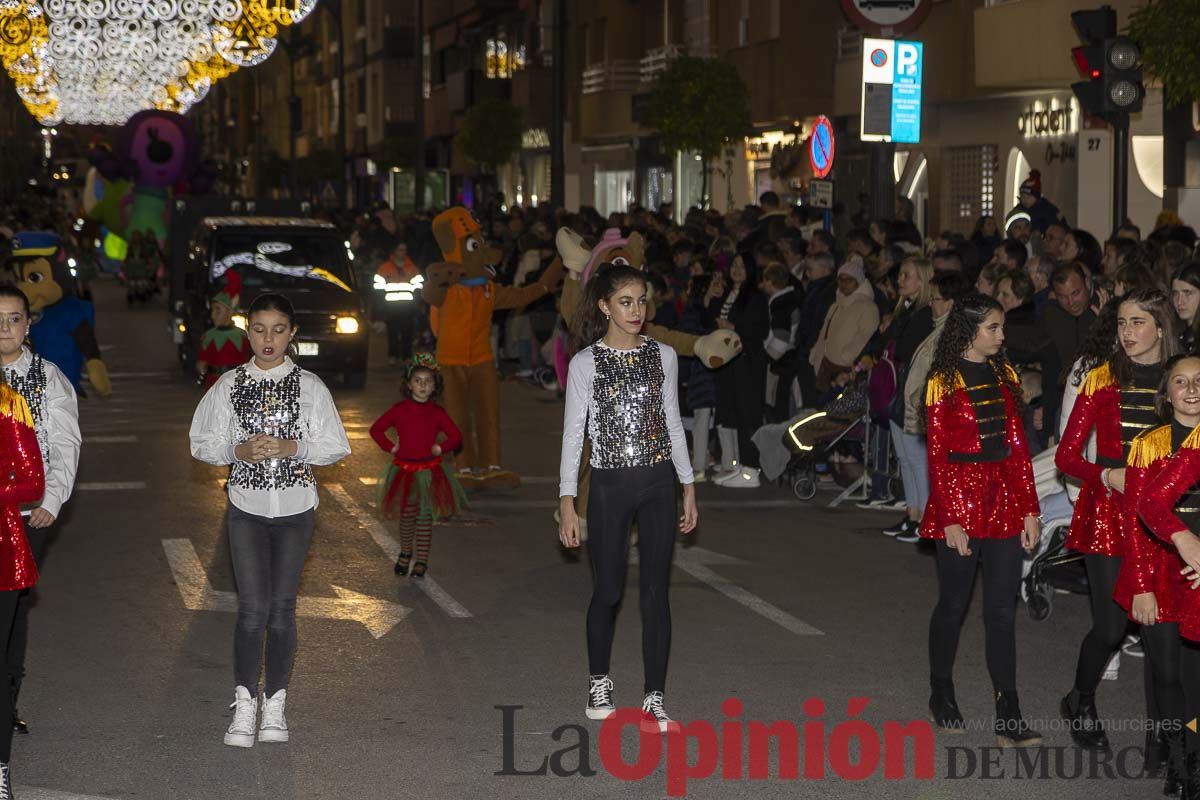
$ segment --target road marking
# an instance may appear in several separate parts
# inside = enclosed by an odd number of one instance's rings
[[[23,786],[20,787],[19,796],[27,800],[112,800],[114,799],[98,796],[77,794],[48,789]]]
[[[703,509],[718,510],[767,509],[786,508],[812,508],[809,504],[796,500],[698,500],[699,507]],[[471,503],[473,508],[496,510],[515,509],[557,509],[559,504],[557,500],[541,500],[519,499],[515,500],[497,499],[473,499]]]
[[[297,598],[297,614],[301,616],[354,621],[364,625],[374,638],[380,639],[411,612],[410,608],[333,585],[337,598],[329,598],[302,596]],[[219,611],[236,613],[238,608],[236,592],[214,591],[191,541],[187,539],[167,539],[162,542],[167,558],[185,607],[194,611]]]
[[[138,439],[136,435],[113,435],[115,436],[101,435],[98,436],[90,435],[84,437],[84,443],[92,444],[111,443],[135,443]]]
[[[359,481],[363,484],[369,486],[374,486],[379,484],[381,479],[376,477],[364,477],[359,477]]]
[[[142,490],[146,488],[146,483],[139,481],[127,481],[125,482],[83,482],[75,484],[75,489],[82,491],[109,491],[132,490]]]
[[[355,501],[342,485],[336,483],[326,484],[326,489],[330,492],[347,513],[356,519],[394,564],[400,552],[400,545],[374,516]],[[430,575],[412,581],[452,618],[471,618],[472,614],[443,589]]]
[[[707,584],[717,591],[796,635],[824,635],[822,631],[804,622],[744,588],[722,577],[712,570],[708,565],[742,565],[749,562],[698,547],[677,548],[673,564],[693,577]]]

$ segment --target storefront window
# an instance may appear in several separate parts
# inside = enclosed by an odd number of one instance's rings
[[[1005,195],[1006,205],[1002,212],[1007,214],[1008,210],[1016,207],[1019,202],[1019,186],[1028,176],[1031,170],[1031,165],[1019,148],[1013,147],[1009,152],[1005,174]]]
[[[662,203],[671,203],[674,195],[673,174],[670,169],[663,167],[651,167],[647,169],[643,197],[643,204],[647,209],[656,210]]]
[[[614,212],[623,213],[627,212],[634,201],[634,172],[630,170],[596,170],[594,178],[594,189],[596,210],[605,217]]]

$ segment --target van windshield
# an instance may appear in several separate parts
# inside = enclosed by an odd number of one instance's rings
[[[228,270],[237,270],[245,287],[256,289],[279,289],[302,290],[313,287],[314,282],[332,285],[352,293],[353,278],[347,262],[344,244],[337,235],[323,232],[272,231],[266,230],[221,231],[215,234],[211,251],[211,279],[216,283]]]

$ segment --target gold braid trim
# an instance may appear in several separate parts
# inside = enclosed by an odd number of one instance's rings
[[[956,370],[952,381],[948,381],[943,375],[937,375],[931,376],[927,383],[926,394],[926,406],[931,408],[947,396],[960,389],[966,390],[965,383],[960,372]]]
[[[1139,468],[1147,468],[1156,461],[1171,456],[1171,424],[1166,424],[1139,434],[1132,443],[1127,462],[1128,466]]]
[[[1115,375],[1114,377],[1107,361],[1099,366],[1091,370],[1085,377],[1079,392],[1082,395],[1089,395],[1093,394],[1099,390],[1116,384]]]

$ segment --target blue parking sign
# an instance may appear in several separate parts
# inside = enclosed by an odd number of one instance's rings
[[[897,41],[895,45],[894,75],[893,82],[891,118],[891,138],[894,143],[918,143],[920,139],[920,130],[923,44],[919,42]]]

